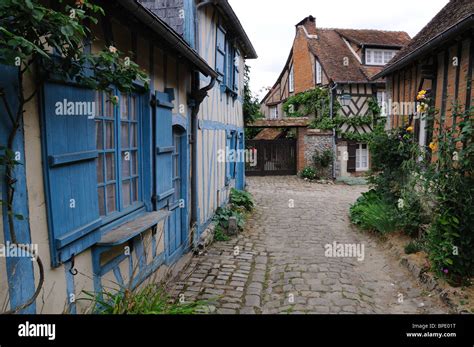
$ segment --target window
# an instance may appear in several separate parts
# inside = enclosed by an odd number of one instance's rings
[[[381,110],[381,114],[379,114],[383,117],[386,117],[387,115],[387,105],[386,92],[384,91],[378,91],[377,93],[377,97],[378,105],[380,106]]]
[[[216,70],[224,79],[225,81],[226,57],[226,33],[224,29],[220,26],[217,26],[216,43]]]
[[[270,109],[270,119],[278,119],[278,110],[277,106],[272,106],[268,109]]]
[[[98,155],[97,166],[97,175],[98,181],[97,189],[100,217],[109,217],[119,212],[124,212],[140,201],[139,150],[138,138],[139,134],[139,112],[137,96],[133,95],[121,94],[119,106],[114,107],[104,94],[97,92],[96,97],[97,112],[96,123],[96,134]]]
[[[368,145],[366,144],[359,144],[357,145],[356,154],[356,171],[364,171],[368,170]]]
[[[366,49],[366,65],[385,65],[396,55],[397,51],[395,50],[373,49]]]
[[[289,93],[293,93],[294,91],[294,66],[291,66],[289,76]]]
[[[321,84],[322,82],[322,67],[318,60],[317,62],[316,60],[316,84]]]
[[[229,38],[224,28],[220,25],[217,26],[216,43],[216,71],[221,75],[222,83],[222,91],[230,91],[236,96],[239,88],[240,78],[239,79],[240,69],[240,53],[230,42]]]

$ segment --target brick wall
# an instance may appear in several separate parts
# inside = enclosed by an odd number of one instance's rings
[[[305,31],[301,27],[297,29],[297,34],[294,42],[293,49],[294,76],[295,82],[295,93],[303,92],[308,90],[314,88],[315,84],[314,71],[315,64],[313,55],[310,53],[306,36]]]

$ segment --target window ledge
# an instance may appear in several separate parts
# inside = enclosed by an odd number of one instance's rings
[[[98,246],[103,247],[112,247],[124,244],[125,243],[146,231],[155,226],[165,219],[171,214],[167,211],[160,211],[154,212],[146,213],[129,222],[126,223],[112,230],[103,236],[101,240],[97,244]]]

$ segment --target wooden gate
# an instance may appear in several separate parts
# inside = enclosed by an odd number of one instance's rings
[[[252,164],[247,162],[246,166],[246,175],[251,176],[268,176],[295,175],[297,172],[297,144],[296,139],[280,139],[276,140],[247,140],[247,149],[257,151],[257,162]]]

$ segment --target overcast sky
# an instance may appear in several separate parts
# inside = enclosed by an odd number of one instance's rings
[[[251,87],[254,93],[262,97],[266,94],[260,90],[265,87],[271,87],[276,81],[288,57],[295,33],[295,25],[310,14],[316,17],[317,27],[333,28],[374,29],[405,31],[412,37],[418,33],[429,21],[449,0],[441,0],[420,1],[412,0],[251,0],[229,0],[260,57],[256,60],[247,60],[247,64],[251,66]]]

